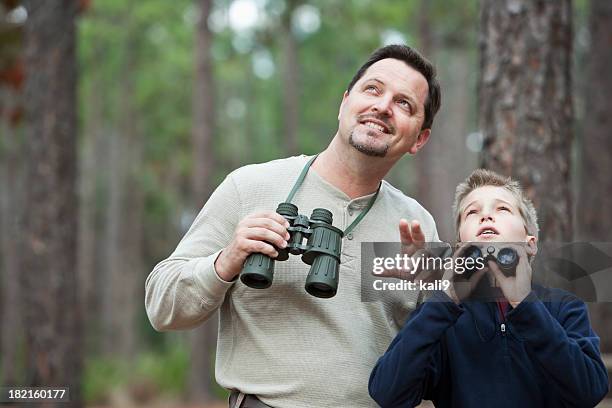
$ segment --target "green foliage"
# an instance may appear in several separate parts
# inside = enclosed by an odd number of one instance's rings
[[[137,356],[133,364],[128,363],[124,360],[106,357],[97,357],[86,360],[83,383],[84,398],[88,403],[92,403],[106,400],[111,393],[119,389],[129,390],[133,388],[146,386],[150,388],[153,393],[160,395],[180,396],[184,394],[186,387],[186,379],[189,361],[187,351],[182,347],[171,347],[167,352],[145,353]]]

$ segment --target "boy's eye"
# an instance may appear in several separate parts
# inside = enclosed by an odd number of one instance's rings
[[[472,215],[470,214],[475,214],[477,211],[474,209],[470,210],[469,210],[466,215],[467,216]]]
[[[512,211],[507,207],[503,206],[500,206],[499,209],[502,210],[510,212]]]

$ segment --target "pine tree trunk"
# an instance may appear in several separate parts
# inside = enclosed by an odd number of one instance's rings
[[[196,57],[195,82],[193,100],[193,122],[194,168],[192,182],[193,206],[198,212],[211,194],[213,183],[214,155],[212,148],[216,123],[214,105],[215,95],[213,68],[211,52],[212,40],[212,33],[207,25],[212,6],[212,0],[198,0],[200,15],[196,29],[195,38],[195,53]],[[212,386],[214,379],[213,357],[216,346],[217,328],[217,315],[215,314],[207,322],[192,330],[189,334],[190,348],[191,352],[189,378],[189,396],[192,401],[203,402],[208,402],[213,400]]]
[[[591,41],[586,83],[584,132],[582,142],[581,176],[577,208],[577,228],[580,240],[599,241],[610,241],[612,225],[612,144],[610,133],[612,126],[612,102],[609,97],[612,93],[612,78],[609,73],[612,62],[612,3],[608,0],[591,0],[590,25],[590,37]],[[608,303],[590,304],[593,327],[600,337],[602,351],[612,353],[612,327],[610,323],[612,316],[612,306]],[[612,299],[612,293],[601,293],[601,299]]]
[[[125,359],[131,359],[135,355],[137,343],[137,327],[136,314],[140,307],[139,294],[143,280],[141,244],[142,240],[141,233],[142,197],[134,178],[141,161],[141,144],[138,126],[138,114],[135,107],[134,74],[135,76],[134,57],[137,47],[132,31],[128,28],[128,37],[124,46],[124,60],[121,81],[122,96],[120,101],[121,105],[118,129],[111,133],[109,196],[109,204],[107,209],[106,262],[106,275],[107,279],[103,298],[104,334],[105,339],[104,350],[109,355],[117,355]]]
[[[23,201],[23,163],[25,163],[23,156],[21,139],[17,137],[18,131],[6,121],[0,119],[0,146],[2,146],[0,157],[0,325],[2,329],[0,333],[0,353],[1,357],[0,376],[0,384],[11,385],[19,384],[19,376],[20,361],[18,353],[19,347],[23,340],[23,328],[20,309],[19,262],[18,258],[21,233],[18,228],[19,219]],[[13,105],[5,97],[0,102],[3,107],[11,109]]]
[[[76,91],[77,72],[75,57],[75,22],[77,3],[72,1],[53,2],[45,1],[27,1],[28,18],[25,27],[25,56],[26,66],[25,101],[27,130],[25,152],[28,162],[25,188],[21,284],[27,351],[27,384],[31,386],[69,386],[71,403],[50,403],[43,406],[82,407],[80,387],[82,367],[80,321],[77,293],[76,254],[77,218],[76,163],[77,118]]]
[[[100,304],[100,282],[101,271],[98,265],[101,257],[98,249],[102,242],[98,229],[98,216],[96,195],[98,188],[99,174],[107,171],[106,167],[102,166],[100,157],[107,157],[99,148],[100,141],[104,133],[104,121],[102,109],[101,92],[101,87],[97,79],[92,79],[84,97],[85,120],[79,155],[79,166],[80,170],[79,185],[79,209],[78,238],[79,242],[78,251],[79,301],[83,312],[85,351],[98,351],[100,327],[99,317],[101,313]]]
[[[299,144],[299,83],[299,68],[297,44],[296,40],[291,28],[291,18],[294,10],[297,4],[295,0],[291,0],[287,2],[285,13],[282,18],[282,43],[284,60],[283,73],[283,131],[282,136],[286,155],[293,155],[298,154]]]
[[[430,139],[414,158],[417,172],[416,183],[417,191],[415,197],[434,217],[439,237],[446,242],[455,240],[454,221],[450,211],[456,185],[464,178],[469,168],[473,168],[473,158],[466,156],[465,137],[468,132],[469,105],[464,102],[469,99],[470,88],[466,86],[470,73],[470,61],[462,43],[456,43],[452,58],[445,63],[435,59],[436,47],[433,36],[431,18],[431,1],[421,0],[417,23],[419,28],[420,51],[437,66],[439,78],[447,78],[447,83],[443,85],[443,103],[434,123]],[[439,53],[440,58],[444,58],[444,53]]]
[[[571,93],[572,13],[570,0],[547,1],[518,0],[510,1],[482,0],[481,9],[480,47],[481,51],[481,74],[479,88],[480,125],[485,139],[483,166],[506,175],[511,175],[519,180],[537,207],[541,229],[540,240],[572,240],[572,217],[570,193],[570,150],[572,142],[572,127],[573,111]]]

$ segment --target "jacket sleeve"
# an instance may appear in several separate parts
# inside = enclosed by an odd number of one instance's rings
[[[549,378],[568,405],[580,407],[592,407],[602,400],[608,391],[608,379],[607,372],[599,351],[599,339],[590,326],[586,304],[574,296],[567,296],[558,304],[559,310],[558,318],[553,317],[542,301],[532,291],[524,301],[508,314],[508,321],[512,330],[526,342],[534,357],[548,374]]]
[[[464,309],[456,304],[442,292],[437,292],[412,313],[405,325],[392,342],[383,356],[379,359],[370,376],[369,383],[369,392],[372,398],[383,408],[392,407],[412,407],[418,405],[426,394],[435,388],[443,372],[443,363],[441,339],[447,329],[455,324]]]
[[[200,324],[211,316],[223,301],[226,293],[233,283],[222,280],[217,274],[214,268],[214,263],[221,250],[229,244],[240,217],[240,198],[231,173],[213,193],[173,253],[166,259],[157,264],[147,278],[145,285],[145,303],[147,314],[152,325],[156,330],[161,331],[192,328]]]

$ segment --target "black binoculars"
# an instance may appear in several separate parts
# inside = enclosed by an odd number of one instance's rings
[[[284,261],[289,258],[289,254],[302,255],[302,261],[311,266],[305,285],[305,290],[311,295],[321,298],[332,298],[337,292],[339,276],[338,277],[343,231],[331,225],[333,217],[329,210],[318,208],[314,209],[310,218],[304,215],[298,214],[298,207],[290,203],[280,203],[276,212],[284,217],[290,225],[287,229],[290,235],[287,247],[283,248],[277,248],[278,256],[274,259],[260,253],[254,253],[248,256],[239,277],[243,283],[251,288],[262,289],[268,288],[272,283],[274,271],[274,261]],[[303,243],[306,238],[307,242]]]
[[[483,255],[481,248],[475,245],[467,247],[463,254],[463,258],[472,258],[475,260],[479,258],[483,258],[486,266],[486,263],[490,260],[495,261],[504,275],[507,276],[514,276],[516,271],[516,266],[518,265],[519,257],[515,249],[508,247],[499,248],[492,245],[486,247],[486,255]],[[476,266],[469,268],[467,266],[464,275],[467,280],[473,273],[477,271],[477,267]]]

